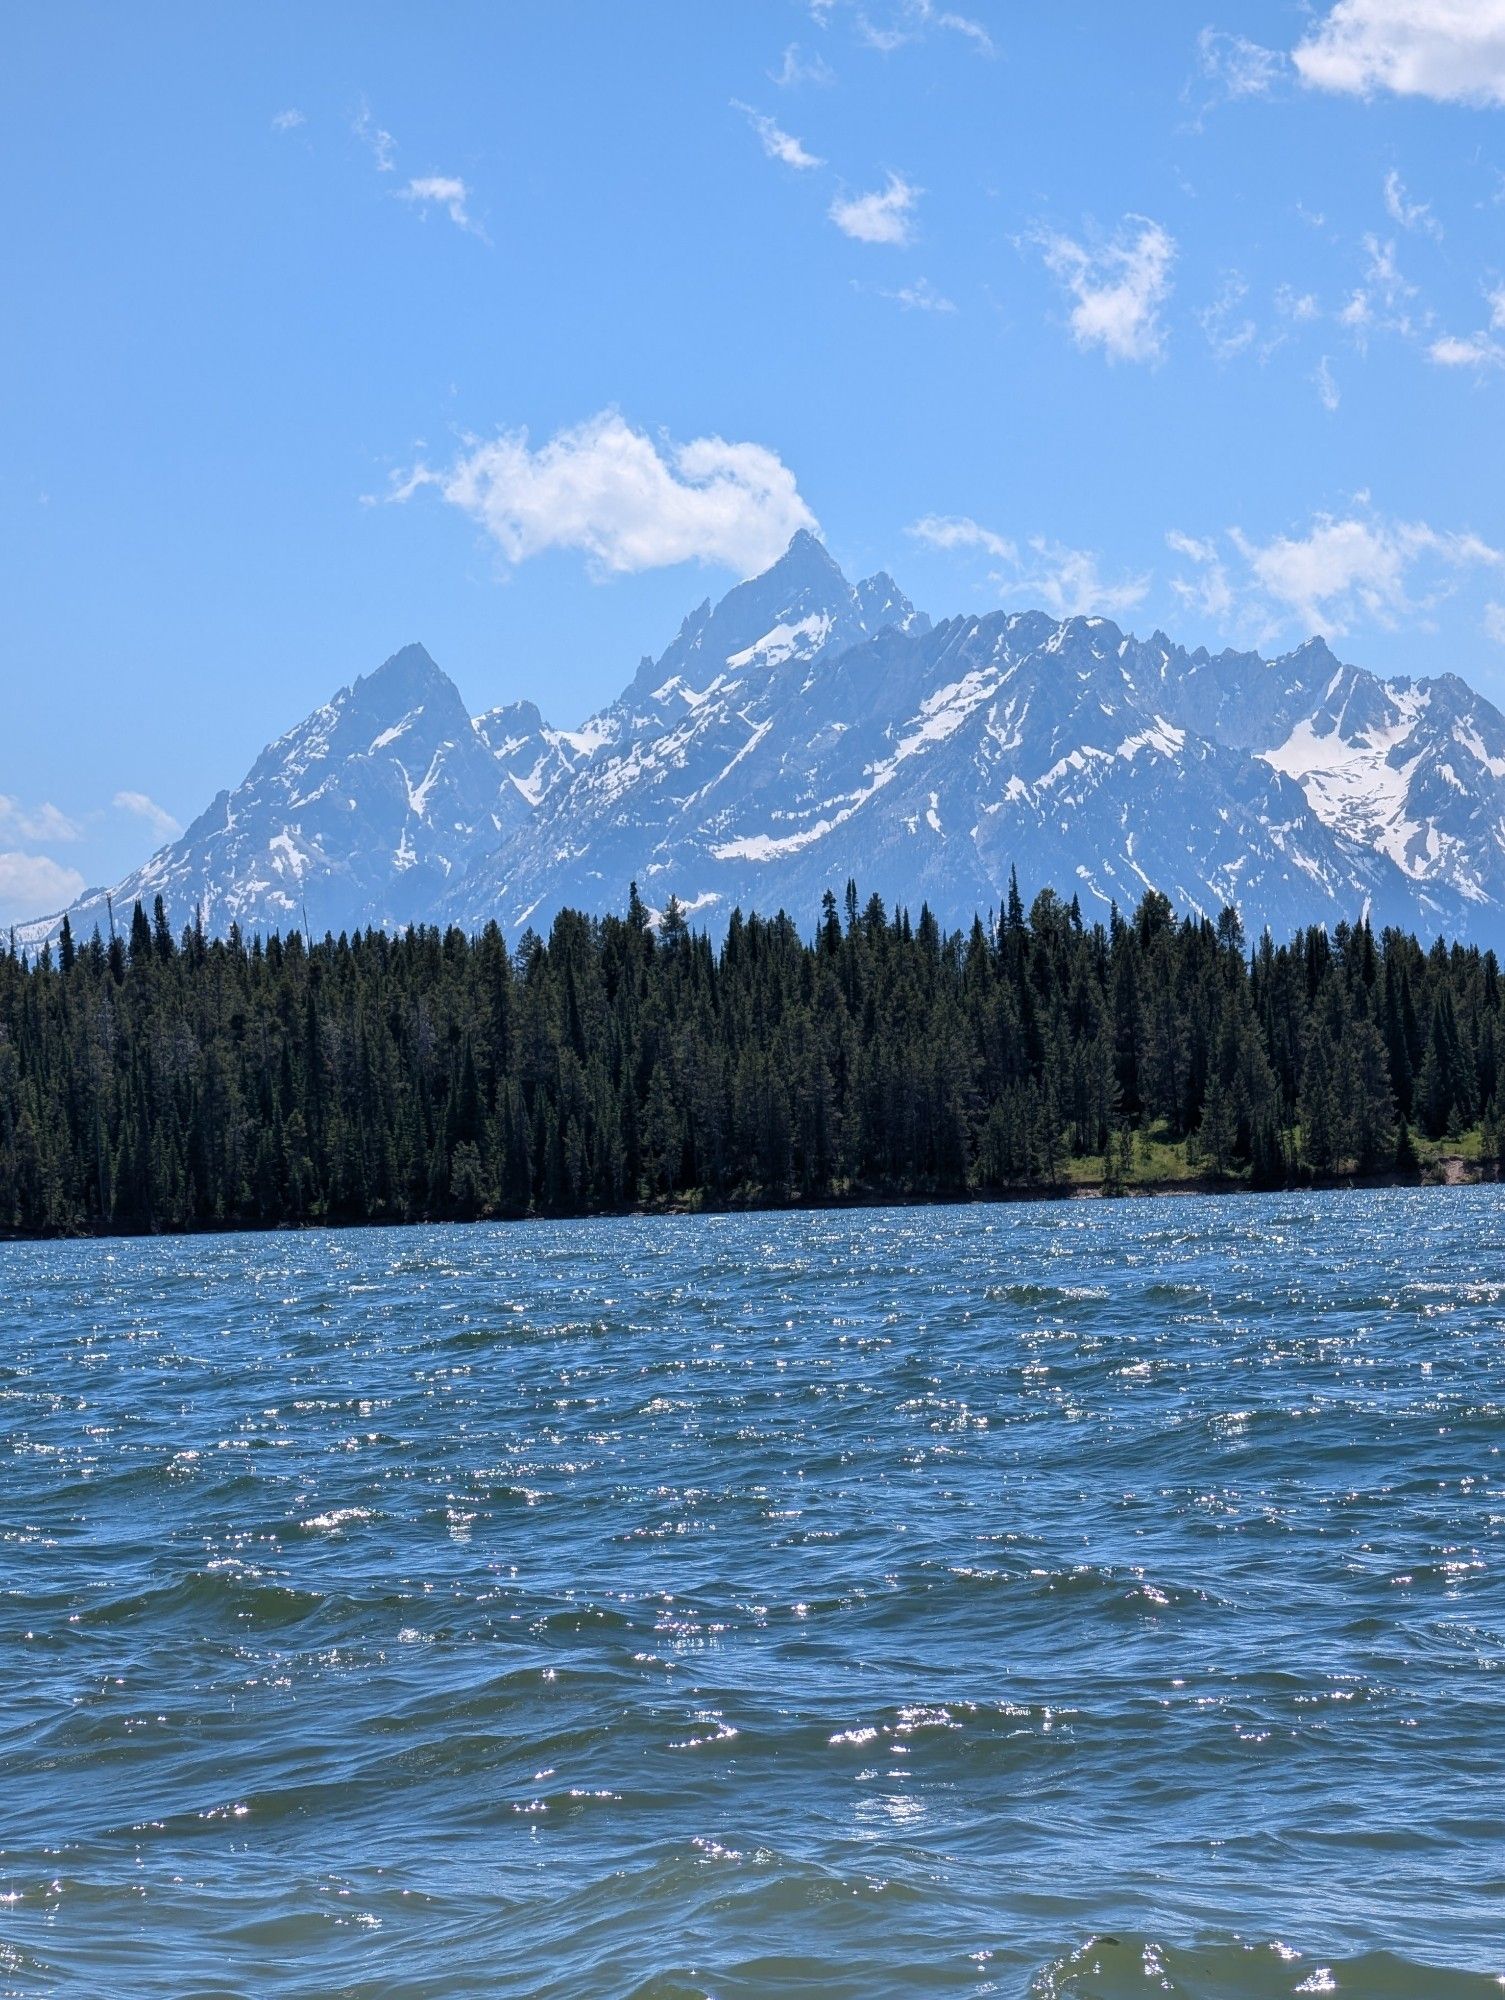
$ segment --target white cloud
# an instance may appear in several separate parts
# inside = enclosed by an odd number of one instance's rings
[[[922,20],[933,22],[937,27],[960,35],[969,41],[979,53],[991,57],[998,53],[988,29],[975,19],[950,10],[936,9],[929,5],[922,4],[920,8]]]
[[[1410,337],[1420,329],[1408,303],[1417,297],[1417,287],[1406,280],[1399,268],[1393,239],[1382,240],[1370,231],[1363,239],[1367,262],[1364,279],[1337,314],[1338,322],[1353,335],[1361,350],[1366,348],[1370,331],[1382,330]],[[1422,314],[1423,325],[1432,315]]]
[[[177,837],[183,830],[178,820],[143,792],[132,790],[116,791],[112,802],[115,808],[129,813],[143,820],[158,838],[166,840]]]
[[[1167,547],[1197,566],[1193,577],[1179,577],[1171,579],[1171,588],[1184,604],[1208,619],[1221,622],[1227,620],[1234,608],[1234,592],[1217,544],[1210,540],[1199,539],[1174,529],[1165,535]]]
[[[1323,355],[1313,377],[1323,408],[1330,414],[1334,414],[1340,406],[1341,394],[1328,356]]]
[[[1211,84],[1222,101],[1232,101],[1269,96],[1282,80],[1289,62],[1283,52],[1264,47],[1240,35],[1205,27],[1198,36],[1198,64],[1200,75]]]
[[[82,838],[84,830],[81,824],[48,801],[28,809],[16,798],[0,793],[0,830],[29,841],[74,841]]]
[[[1387,174],[1384,185],[1384,199],[1387,213],[1399,226],[1412,231],[1420,231],[1440,241],[1443,235],[1442,227],[1427,203],[1410,201],[1403,181],[1398,171],[1392,169]]]
[[[908,531],[913,537],[933,547],[947,551],[965,548],[978,548],[1002,562],[1013,564],[1018,560],[1017,544],[984,527],[971,517],[927,515],[914,522]]]
[[[1446,595],[1461,572],[1505,567],[1505,555],[1470,532],[1440,531],[1423,522],[1391,521],[1365,510],[1343,517],[1319,513],[1305,533],[1257,541],[1235,527],[1226,536],[1243,567],[1234,580],[1217,543],[1184,536],[1167,537],[1173,547],[1196,566],[1196,574],[1172,579],[1172,587],[1186,603],[1224,617],[1236,609],[1240,622],[1268,636],[1295,621],[1304,631],[1322,630],[1337,637],[1366,619],[1388,627],[1426,611]]]
[[[1275,291],[1275,305],[1278,312],[1284,317],[1298,324],[1313,321],[1321,316],[1321,309],[1315,295],[1309,293],[1298,293],[1293,286],[1283,284]]]
[[[392,498],[401,500],[429,485],[482,526],[513,564],[554,548],[583,550],[599,573],[629,573],[696,560],[753,575],[778,557],[796,530],[817,528],[815,517],[799,493],[794,475],[773,451],[758,444],[703,437],[679,446],[635,430],[615,411],[606,411],[532,449],[524,431],[472,443],[448,470],[437,472],[421,466],[394,490]]]
[[[913,240],[913,212],[922,190],[897,173],[889,172],[887,188],[852,197],[837,196],[829,208],[830,219],[848,236],[865,243],[905,247]]]
[[[1428,351],[1431,361],[1442,366],[1480,370],[1505,364],[1505,343],[1495,336],[1505,333],[1505,285],[1486,293],[1486,301],[1490,308],[1489,329],[1464,337],[1444,335],[1433,341]]]
[[[1505,346],[1481,332],[1465,337],[1443,335],[1434,340],[1428,350],[1429,358],[1437,365],[1446,367],[1482,369],[1505,365]]]
[[[353,132],[371,150],[378,172],[389,172],[395,169],[396,142],[390,132],[376,125],[368,106],[363,104],[352,125]]]
[[[737,100],[732,100],[733,108],[742,112],[757,133],[766,156],[798,170],[816,169],[826,164],[823,160],[809,152],[798,139],[781,128],[774,119]]]
[[[818,54],[807,56],[798,43],[790,43],[784,50],[780,70],[769,73],[772,81],[781,88],[788,89],[808,84],[824,87],[834,82],[835,76],[829,64]]]
[[[1258,338],[1258,328],[1254,320],[1241,310],[1248,296],[1249,286],[1240,272],[1226,274],[1212,303],[1198,314],[1198,320],[1218,362],[1227,362],[1253,346]]]
[[[53,913],[71,903],[85,887],[84,877],[73,869],[60,864],[47,855],[10,851],[0,853],[0,922],[15,922]]]
[[[1292,52],[1301,81],[1312,87],[1367,96],[1380,89],[1442,101],[1505,105],[1505,0],[1337,0],[1325,17]]]
[[[1103,577],[1096,552],[1072,548],[1035,535],[1027,539],[1024,549],[972,518],[930,515],[914,522],[908,532],[917,539],[942,550],[978,549],[1002,566],[990,573],[990,579],[1004,594],[1039,605],[1061,618],[1085,614],[1120,617],[1137,608],[1149,593],[1150,576]]]
[[[483,238],[486,234],[467,212],[470,193],[465,182],[459,178],[439,175],[414,177],[398,192],[399,198],[423,208],[436,204],[444,209],[455,226]]]
[[[306,123],[305,113],[295,108],[288,108],[274,115],[271,122],[276,131],[284,132],[296,129]]]
[[[944,314],[954,314],[958,309],[952,300],[936,291],[928,279],[922,277],[913,283],[883,295],[907,309]]]
[[[856,7],[852,17],[856,35],[863,44],[887,55],[909,44],[921,41],[932,28],[963,37],[981,56],[992,57],[998,52],[988,27],[974,17],[938,5],[936,0],[900,0],[884,20],[875,21],[863,7]],[[838,4],[845,4],[847,0],[809,0],[812,17],[820,27],[828,26]]]
[[[1505,645],[1505,603],[1491,601],[1485,604],[1484,615],[1484,629],[1490,638],[1501,645]]]
[[[1100,572],[1098,554],[1031,537],[1028,546],[1031,559],[1022,563],[1022,573],[1013,586],[1017,595],[1023,593],[1061,617],[1085,614],[1121,618],[1136,609],[1147,598],[1152,580],[1148,574],[1107,579]]]
[[[1039,238],[1048,270],[1063,283],[1075,301],[1069,321],[1079,347],[1100,345],[1111,360],[1158,361],[1164,353],[1165,337],[1158,313],[1171,291],[1171,274],[1177,251],[1176,242],[1161,225],[1144,217],[1128,216],[1117,237],[1093,251],[1061,233],[1045,233]]]

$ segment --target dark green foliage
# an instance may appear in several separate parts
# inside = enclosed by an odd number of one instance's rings
[[[1298,1174],[1337,1175],[1414,1166],[1413,1127],[1436,1139],[1486,1118],[1485,1169],[1500,1157],[1501,982],[1494,955],[1344,926],[1246,950],[1237,917],[1181,922],[1153,892],[1130,917],[1086,927],[1079,907],[1044,891],[1026,912],[1012,883],[1001,924],[946,937],[933,919],[828,896],[809,944],[789,919],[733,916],[719,951],[672,905],[656,933],[635,889],[623,919],[560,914],[546,939],[419,929],[403,934],[209,940],[197,926],[174,938],[162,908],[133,910],[125,935],[80,942],[65,928],[56,955],[0,954],[0,1229],[30,1233],[582,1213],[682,1200],[750,1203],[886,1194],[962,1195],[1059,1186],[1073,1171],[1122,1189],[1162,1141],[1181,1145],[1202,1174],[1276,1187]]]

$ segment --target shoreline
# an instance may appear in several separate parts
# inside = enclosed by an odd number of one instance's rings
[[[1479,1173],[1476,1162],[1461,1155],[1441,1155],[1414,1171],[1314,1177],[1258,1189],[1243,1179],[1202,1175],[1181,1178],[1149,1177],[1114,1187],[1105,1178],[1061,1181],[1046,1185],[957,1192],[871,1189],[760,1200],[700,1200],[688,1197],[609,1208],[521,1214],[427,1215],[405,1217],[329,1218],[266,1222],[250,1218],[131,1230],[109,1227],[43,1233],[0,1227],[0,1244],[109,1242],[355,1230],[709,1216],[775,1214],[892,1208],[995,1206],[1058,1201],[1116,1201],[1161,1200],[1178,1196],[1213,1197],[1364,1191],[1393,1188],[1447,1188],[1501,1185],[1498,1179]]]

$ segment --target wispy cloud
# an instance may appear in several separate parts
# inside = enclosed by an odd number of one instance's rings
[[[1410,337],[1422,330],[1431,315],[1414,313],[1410,303],[1417,298],[1417,287],[1406,279],[1399,267],[1395,242],[1367,232],[1363,240],[1366,263],[1364,278],[1337,313],[1338,321],[1353,337],[1362,351],[1372,332],[1383,331]]]
[[[923,40],[932,30],[962,38],[979,56],[991,58],[997,54],[996,42],[986,24],[974,16],[941,5],[938,0],[901,0],[878,14],[853,0],[808,0],[812,17],[820,27],[826,27],[841,8],[849,11],[855,35],[862,44],[886,55]]]
[[[914,239],[914,210],[922,190],[897,173],[890,172],[886,188],[853,196],[838,196],[832,202],[829,211],[830,219],[849,237],[865,243],[905,247]]]
[[[120,790],[115,793],[112,802],[114,807],[142,820],[159,839],[168,840],[176,838],[183,830],[181,824],[173,815],[143,792],[135,790]]]
[[[77,870],[59,863],[47,854],[0,850],[0,923],[12,923],[39,916],[52,914],[75,900],[85,886],[84,878]]]
[[[295,108],[289,108],[276,113],[271,120],[273,128],[280,132],[287,132],[302,126],[306,123],[305,113]]]
[[[1276,288],[1274,299],[1276,310],[1283,317],[1297,324],[1314,321],[1321,317],[1321,308],[1315,295],[1309,292],[1301,292],[1289,285],[1284,284]]]
[[[1212,103],[1256,99],[1270,96],[1289,73],[1289,60],[1283,52],[1262,46],[1238,34],[1209,27],[1202,28],[1197,41],[1197,73],[1210,92]]]
[[[1292,58],[1302,81],[1310,87],[1368,97],[1381,90],[1450,102],[1505,105],[1505,0],[1338,0],[1295,49]]]
[[[1171,275],[1177,252],[1175,240],[1163,226],[1145,217],[1128,216],[1115,238],[1091,248],[1062,233],[1045,231],[1037,237],[1047,267],[1075,300],[1068,319],[1079,347],[1100,346],[1111,361],[1157,362],[1165,353],[1165,335],[1159,314],[1172,289]]]
[[[1249,293],[1248,281],[1237,271],[1225,274],[1214,300],[1197,314],[1198,321],[1217,360],[1221,363],[1231,361],[1253,347],[1259,338],[1259,326],[1245,310]]]
[[[743,113],[759,138],[766,156],[794,169],[807,170],[820,168],[826,162],[807,150],[800,140],[783,129],[773,118],[734,98],[732,107]]]
[[[456,227],[486,240],[485,232],[469,213],[470,191],[464,181],[456,177],[440,175],[429,175],[411,178],[405,186],[397,191],[399,198],[425,210],[431,206],[442,208]]]
[[[1444,367],[1469,368],[1480,371],[1505,365],[1505,285],[1486,294],[1490,312],[1488,328],[1463,337],[1444,335],[1433,341],[1428,351],[1432,362]]]
[[[85,830],[80,823],[48,801],[29,808],[15,797],[0,793],[0,831],[28,841],[69,842],[81,839]]]
[[[780,89],[792,89],[804,86],[827,87],[835,81],[835,73],[830,66],[818,53],[807,54],[796,41],[785,46],[779,70],[769,72],[770,78]]]
[[[908,310],[953,315],[958,309],[953,301],[936,290],[927,279],[923,277],[910,284],[882,295]]]
[[[967,516],[928,515],[914,522],[908,531],[917,540],[944,551],[973,550],[983,553],[997,565],[988,578],[1000,594],[1041,607],[1061,618],[1080,615],[1121,617],[1135,610],[1147,598],[1152,580],[1148,574],[1105,577],[1097,552],[1070,547],[1043,536],[1029,536],[1023,546]]]
[[[581,550],[599,575],[655,569],[694,560],[753,575],[778,557],[796,530],[818,526],[788,467],[767,446],[707,436],[679,445],[634,429],[616,411],[606,411],[532,449],[523,430],[469,443],[452,466],[437,471],[421,466],[395,486],[391,498],[400,501],[429,486],[479,524],[514,565],[551,549]]]
[[[1261,542],[1234,526],[1222,542],[1177,534],[1167,537],[1170,546],[1194,565],[1191,574],[1172,579],[1172,589],[1187,603],[1213,616],[1233,614],[1264,636],[1292,625],[1338,637],[1364,621],[1388,627],[1425,613],[1449,593],[1464,572],[1505,567],[1505,554],[1469,531],[1439,531],[1424,521],[1396,521],[1362,508],[1346,516],[1318,514],[1304,533],[1277,535]]]
[[[1341,393],[1328,356],[1323,355],[1320,359],[1313,378],[1322,405],[1329,414],[1335,414],[1340,407]]]
[[[364,102],[352,123],[353,132],[370,150],[378,172],[391,172],[395,170],[396,143],[391,133],[376,123],[368,106]]]
[[[1387,215],[1400,226],[1410,231],[1419,231],[1439,241],[1443,239],[1443,230],[1428,203],[1411,201],[1399,172],[1393,169],[1387,174],[1384,185],[1384,198]]]

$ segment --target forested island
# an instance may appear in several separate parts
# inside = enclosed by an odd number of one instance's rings
[[[674,903],[656,923],[634,889],[622,917],[560,913],[546,938],[448,930],[214,938],[136,906],[126,933],[77,941],[65,924],[56,950],[0,954],[0,1232],[29,1235],[584,1214],[628,1209],[987,1196],[1176,1183],[1272,1188],[1314,1180],[1436,1175],[1443,1154],[1490,1178],[1498,1172],[1502,997],[1495,953],[1356,924],[1247,945],[1236,913],[1185,921],[1154,891],[1131,914],[1096,923],[1048,890],[1025,910],[1014,886],[1001,919],[953,935],[848,887],[843,908],[829,894],[811,939],[789,918],[733,915],[720,946],[691,929]]]

